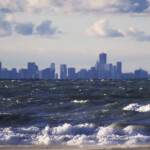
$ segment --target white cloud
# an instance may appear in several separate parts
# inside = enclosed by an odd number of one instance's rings
[[[51,6],[51,2],[48,0],[26,0],[27,5],[26,10],[28,12],[33,12],[37,10],[39,10],[47,8]]]
[[[36,26],[34,23],[30,22],[23,23],[15,21],[15,20],[12,14],[10,13],[0,13],[0,37],[4,37],[11,36],[13,32],[11,31],[17,32],[15,33],[27,36],[32,35],[37,35],[49,37],[53,37],[57,35],[58,34],[62,34],[62,32],[58,30],[58,28],[54,26],[53,28],[52,23],[52,21],[51,20],[47,20],[43,21],[40,25]],[[36,31],[34,31],[34,27],[36,27]]]
[[[36,31],[38,35],[43,36],[50,36],[51,37],[61,32],[57,30],[57,27],[52,27],[52,21],[50,20],[46,20],[44,21],[38,26],[37,25]]]
[[[27,3],[26,0],[0,0],[0,11],[5,12],[6,12],[7,9],[7,12],[15,12],[22,11],[27,7]]]
[[[12,25],[14,21],[13,16],[10,14],[1,14],[0,17],[0,37],[4,37],[9,36],[12,34]]]
[[[150,35],[146,35],[144,31],[141,31],[133,27],[129,27],[128,32],[127,30],[127,35],[130,36],[134,39],[138,41],[150,41]]]
[[[90,12],[94,11],[93,12],[95,11],[96,13],[96,11],[101,12],[112,12],[117,11],[117,8],[122,5],[122,2],[119,0],[110,0],[112,1],[108,0],[103,1],[105,0],[93,0],[95,1],[89,0],[84,0],[86,1],[82,1],[80,6],[79,7],[81,6],[81,12],[83,8],[83,12],[85,10]]]
[[[33,30],[34,26],[31,22],[27,23],[17,23],[15,27],[15,31],[19,34],[24,35],[32,35],[33,34]]]
[[[90,37],[108,37],[106,38],[115,37],[130,37],[135,40],[140,41],[150,41],[150,35],[148,35],[143,31],[137,29],[133,27],[130,27],[125,31],[121,29],[114,29],[110,26],[109,21],[105,18],[100,20],[96,22],[95,22],[93,26],[88,28],[85,30],[85,34]]]
[[[0,11],[7,12],[5,11],[10,11],[14,12],[23,11],[29,12],[47,10],[54,12],[65,13],[65,12],[72,13],[82,13],[80,14],[92,13],[96,14],[108,12],[115,13],[145,13],[149,14],[149,13],[148,9],[150,5],[150,1],[148,0],[102,0],[13,0],[13,3],[12,0],[1,0],[0,3]]]
[[[5,15],[5,16],[3,20],[8,21],[6,22],[14,23],[15,21],[14,16],[12,14],[8,13],[6,14]]]
[[[0,37],[5,37],[11,35],[12,31],[12,27],[10,23],[9,25],[9,23],[5,21],[1,21],[0,24]]]
[[[115,29],[111,28],[107,19],[101,19],[101,20],[95,23],[94,24],[92,27],[86,29],[85,31],[86,35],[93,37],[120,37],[124,36],[123,31],[122,31],[119,29]]]

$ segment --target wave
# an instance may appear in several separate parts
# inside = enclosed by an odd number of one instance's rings
[[[129,104],[129,105],[123,108],[123,110],[130,111],[144,112],[150,112],[150,104],[146,105],[140,105],[137,103],[132,103],[134,104]]]
[[[87,100],[74,100],[70,102],[75,103],[77,103],[84,104],[90,101]]]
[[[8,144],[18,144],[39,145],[58,145],[79,146],[136,146],[145,145],[149,143],[150,141],[150,135],[145,135],[144,131],[146,127],[142,126],[135,126],[131,125],[127,126],[122,126],[118,124],[112,124],[108,126],[102,126],[98,127],[93,124],[88,124],[88,123],[76,125],[73,125],[65,123],[65,124],[59,126],[53,127],[51,127],[48,125],[43,128],[33,126],[24,128],[0,128],[0,143],[1,145]]]

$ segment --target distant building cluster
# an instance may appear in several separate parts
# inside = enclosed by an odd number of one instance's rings
[[[99,59],[96,63],[95,67],[91,67],[89,70],[85,69],[82,69],[78,72],[77,73],[75,68],[67,68],[67,65],[65,64],[61,64],[60,67],[60,72],[59,79],[131,79],[148,78],[149,76],[147,71],[140,69],[134,71],[134,73],[122,73],[122,62],[117,62],[116,65],[111,64],[107,64],[107,55],[106,53],[103,53],[99,54]],[[55,63],[51,63],[49,68],[46,68],[42,70],[39,70],[37,64],[36,66],[35,62],[28,62],[27,68],[25,70],[24,68],[19,70],[18,72],[16,68],[11,69],[13,70],[9,70],[6,68],[2,68],[2,64],[0,61],[0,78],[3,79],[58,79],[58,73],[55,72]]]

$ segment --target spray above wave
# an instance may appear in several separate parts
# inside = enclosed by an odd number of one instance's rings
[[[135,146],[133,145],[148,144],[150,141],[150,137],[149,135],[145,135],[144,132],[145,128],[141,126],[121,126],[117,124],[112,124],[108,126],[103,126],[97,127],[92,124],[84,123],[86,124],[73,125],[65,123],[63,125],[55,127],[49,127],[48,125],[42,129],[38,128],[39,127],[19,128],[1,128],[0,131],[0,144],[18,144],[18,143],[34,145],[66,145],[87,146],[131,146],[129,145]]]
[[[129,104],[129,105],[123,108],[123,110],[130,111],[144,112],[150,112],[150,104],[146,105],[140,105],[136,103],[132,103],[134,104]]]

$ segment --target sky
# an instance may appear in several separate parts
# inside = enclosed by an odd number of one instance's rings
[[[103,52],[107,53],[107,62],[115,65],[117,61],[122,61],[123,72],[134,72],[134,70],[141,68],[150,72],[150,0],[0,0],[0,61],[2,62],[2,66],[10,69],[15,67],[18,69],[27,67],[27,62],[36,62],[40,69],[46,68],[50,66],[50,63],[55,62],[57,69],[59,69],[59,64],[67,64],[67,67],[76,67],[77,71],[82,68],[89,68],[96,65],[95,64],[98,59],[98,55]]]

